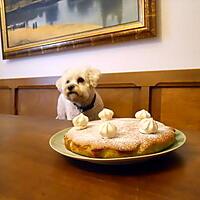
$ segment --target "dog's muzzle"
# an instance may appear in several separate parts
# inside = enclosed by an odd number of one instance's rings
[[[73,89],[75,89],[75,85],[69,85],[67,88],[67,96],[71,95],[72,94],[78,95],[78,93]]]
[[[74,85],[70,85],[69,87],[68,85],[68,90],[71,91],[76,87]]]

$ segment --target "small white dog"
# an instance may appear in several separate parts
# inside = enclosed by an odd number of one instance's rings
[[[72,69],[65,72],[56,82],[56,86],[61,93],[58,98],[57,111],[57,119],[65,119],[72,120],[76,116],[82,113],[88,116],[89,120],[94,120],[98,119],[98,113],[104,108],[103,102],[100,96],[95,89],[98,80],[100,76],[100,71],[96,69],[92,68],[87,68],[85,69]]]

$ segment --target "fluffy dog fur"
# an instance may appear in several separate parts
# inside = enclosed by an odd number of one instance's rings
[[[74,69],[66,71],[61,77],[61,78],[57,80],[56,85],[61,94],[59,95],[57,107],[57,119],[65,119],[72,120],[73,118],[81,113],[85,114],[90,120],[94,120],[98,119],[98,114],[103,108],[104,107],[103,102],[100,96],[95,89],[96,85],[97,87],[97,82],[100,76],[100,72],[96,69],[92,68],[88,68],[84,69]]]

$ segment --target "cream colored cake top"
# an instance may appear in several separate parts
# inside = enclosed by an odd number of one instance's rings
[[[82,114],[80,114],[74,118],[73,118],[72,122],[75,128],[80,129],[80,130],[83,129],[87,128],[87,126],[89,119],[88,117],[81,113]]]
[[[100,112],[99,112],[98,116],[102,121],[106,121],[111,120],[114,114],[114,112],[112,110],[105,108]]]
[[[147,111],[143,109],[135,113],[135,118],[140,119],[150,118],[151,116],[151,114]]]
[[[71,128],[66,134],[67,140],[72,140],[75,144],[83,146],[89,145],[93,148],[98,149],[107,149],[105,148],[115,149],[121,151],[131,151],[136,149],[141,152],[145,149],[147,149],[149,144],[156,143],[164,140],[170,138],[174,138],[174,131],[172,128],[168,127],[161,123],[156,121],[158,128],[155,134],[145,134],[140,132],[139,129],[140,119],[132,118],[115,118],[108,121],[118,128],[115,137],[110,138],[102,137],[101,132],[100,134],[99,127],[104,123],[100,120],[88,122],[87,129],[79,130],[75,127]]]
[[[158,130],[158,126],[156,121],[154,120],[152,119],[154,118],[144,118],[146,119],[142,119],[139,123],[139,130],[141,133],[150,134],[156,134]]]
[[[103,138],[112,138],[116,137],[117,133],[117,127],[112,123],[108,121],[106,121],[102,123],[99,127],[99,132]]]

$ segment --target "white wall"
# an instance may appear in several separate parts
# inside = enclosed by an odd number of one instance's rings
[[[13,60],[4,60],[0,59],[0,78],[14,78],[27,77],[50,76],[59,75],[69,67],[78,67],[90,65],[99,68],[103,72],[139,71],[150,70],[188,69],[191,68],[200,68],[200,0],[158,0],[158,10],[159,14],[158,18],[159,36],[155,38],[109,45],[86,48],[63,52],[39,56],[30,57]]]

